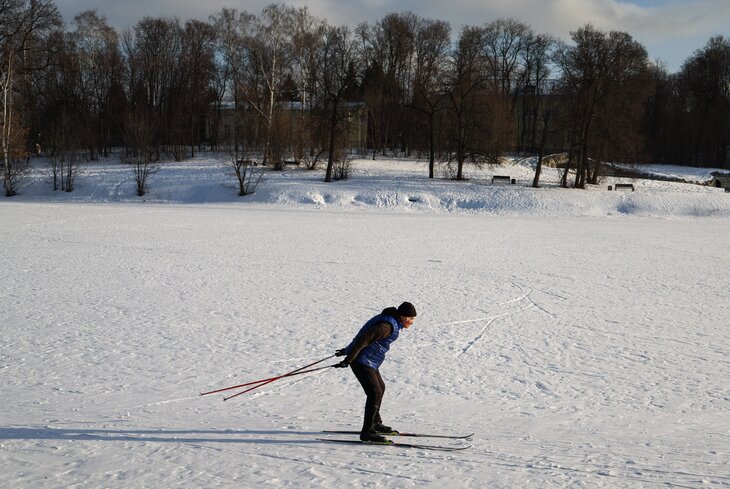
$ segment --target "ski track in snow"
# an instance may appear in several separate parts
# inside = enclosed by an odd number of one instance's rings
[[[483,338],[485,333],[494,322],[500,319],[519,314],[532,308],[535,308],[554,318],[556,316],[534,302],[530,297],[533,292],[532,288],[525,293],[518,284],[511,284],[523,292],[520,296],[497,305],[502,306],[516,303],[520,303],[524,301],[528,303],[527,307],[522,308],[515,311],[511,311],[476,320],[458,321],[450,324],[461,324],[469,322],[486,321],[486,323],[476,336],[472,338],[462,350],[456,354],[456,358],[459,358],[467,353]]]

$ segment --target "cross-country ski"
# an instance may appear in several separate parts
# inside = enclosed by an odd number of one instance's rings
[[[409,448],[426,450],[445,451],[458,451],[465,450],[472,447],[470,445],[454,446],[434,445],[415,443],[396,442],[388,440],[383,442],[343,439],[318,438],[318,441],[333,443],[357,445],[379,446],[384,447]]]
[[[385,436],[414,437],[452,439],[469,439],[475,434],[461,435],[433,434],[409,432],[393,431],[383,432],[379,431],[378,433]],[[323,430],[322,433],[333,434],[359,434],[361,431],[353,430]]]

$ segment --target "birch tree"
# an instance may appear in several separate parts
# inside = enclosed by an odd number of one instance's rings
[[[276,105],[290,69],[292,56],[291,35],[292,18],[296,9],[282,5],[272,4],[263,9],[262,13],[249,24],[250,30],[245,39],[247,54],[243,68],[246,74],[240,82],[240,87],[249,105],[262,119],[264,126],[264,136],[263,149],[265,162],[272,164],[279,170],[284,166],[279,155],[274,155],[272,151],[272,141],[275,136],[275,117]]]

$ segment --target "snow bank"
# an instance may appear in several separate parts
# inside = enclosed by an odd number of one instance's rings
[[[142,198],[136,197],[130,170],[117,163],[86,164],[82,167],[74,193],[51,192],[47,168],[39,167],[26,179],[16,200],[42,202],[130,202],[167,203],[234,203],[246,206],[280,206],[298,208],[366,209],[433,214],[483,214],[525,216],[592,216],[631,215],[665,217],[730,216],[730,196],[721,189],[700,185],[662,181],[607,178],[599,185],[582,190],[558,188],[559,172],[545,167],[541,180],[542,188],[532,189],[533,162],[525,160],[496,167],[467,168],[468,181],[458,182],[444,178],[445,169],[439,166],[437,179],[428,179],[426,162],[394,160],[354,160],[350,180],[324,184],[322,171],[309,171],[299,168],[289,168],[282,172],[267,171],[255,194],[238,198],[232,171],[222,160],[200,159],[191,162],[161,164],[158,172],[150,177],[148,194]],[[711,181],[711,170],[672,167],[663,171],[693,180]],[[491,184],[491,176],[507,174],[516,181],[516,185]],[[617,183],[633,183],[636,192],[606,190]],[[644,170],[657,172],[663,169],[648,168]]]

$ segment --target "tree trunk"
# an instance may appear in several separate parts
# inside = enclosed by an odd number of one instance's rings
[[[331,119],[329,150],[328,163],[326,173],[325,182],[332,182],[332,171],[334,163],[334,159],[336,147],[336,138],[337,132],[336,128],[337,124],[337,102],[333,100]]]
[[[8,197],[14,195],[15,193],[12,187],[11,149],[12,109],[10,105],[10,94],[12,83],[12,64],[13,56],[11,51],[7,60],[7,71],[5,79],[2,82],[2,92],[3,102],[2,107],[3,111],[2,116],[2,134],[0,134],[0,145],[2,153],[3,167],[4,195]]]
[[[539,182],[542,168],[542,164],[544,156],[544,150],[545,148],[548,130],[548,117],[544,115],[543,120],[543,126],[541,134],[541,138],[540,142],[538,160],[536,166],[535,174],[532,186],[535,188],[539,188]]]
[[[429,115],[429,178],[432,179],[434,178],[435,156],[435,136],[434,131],[434,115],[432,111]]]

